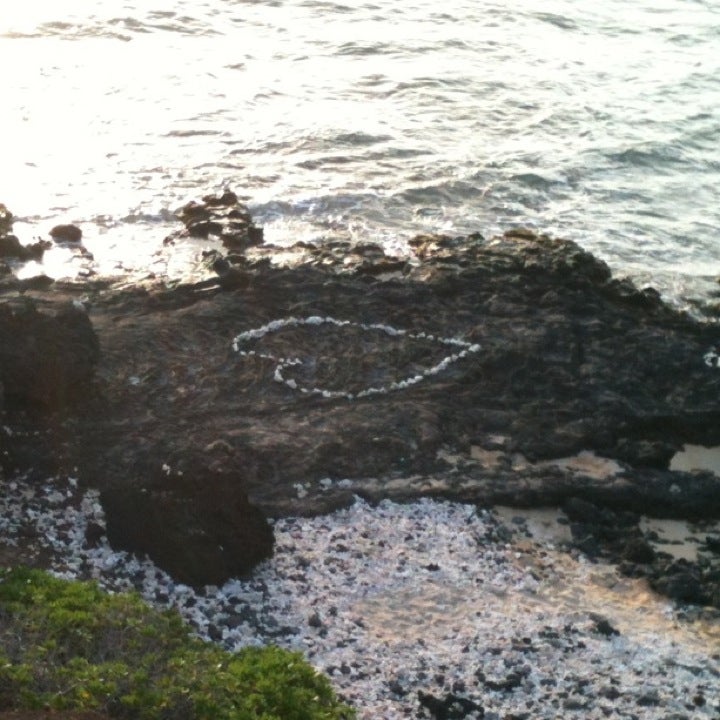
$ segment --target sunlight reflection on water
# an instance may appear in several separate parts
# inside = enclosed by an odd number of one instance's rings
[[[167,228],[153,220],[193,197],[230,185],[248,197],[268,240],[285,243],[296,234],[315,240],[343,235],[394,243],[420,231],[487,232],[526,224],[576,239],[614,265],[675,295],[707,288],[720,269],[713,245],[720,218],[713,194],[720,178],[718,146],[717,15],[711,4],[679,2],[582,6],[568,0],[534,1],[511,11],[500,3],[454,0],[440,9],[428,0],[404,0],[384,9],[367,3],[349,7],[298,0],[280,4],[172,0],[159,11],[134,2],[61,0],[24,3],[0,20],[0,61],[11,70],[4,82],[7,171],[0,180],[0,199],[24,221],[25,242],[60,222],[82,223],[89,238],[102,226],[120,268],[140,245],[159,248]]]

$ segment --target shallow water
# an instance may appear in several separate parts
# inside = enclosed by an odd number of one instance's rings
[[[138,2],[59,0],[20,4],[0,20],[0,61],[13,71],[4,76],[4,172],[0,181],[0,197],[21,219],[15,230],[26,241],[64,220],[81,223],[100,272],[147,272],[177,275],[190,268],[200,248],[179,248],[169,263],[160,243],[174,225],[171,212],[187,199],[230,185],[246,197],[273,244],[341,236],[382,241],[397,249],[416,231],[489,232],[517,225],[530,226],[575,239],[639,281],[653,283],[675,299],[708,293],[720,272],[716,249],[720,216],[714,193],[720,179],[720,8],[710,0],[588,4],[562,0],[532,0],[512,9],[500,2],[401,0],[389,6],[371,2],[172,0],[159,9]],[[55,275],[68,266],[59,253],[48,260]]]

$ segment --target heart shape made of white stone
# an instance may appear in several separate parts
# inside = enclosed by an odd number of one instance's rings
[[[258,328],[249,330],[239,334],[232,341],[232,349],[241,356],[253,356],[271,360],[276,363],[273,374],[275,381],[301,393],[311,395],[319,395],[326,398],[342,398],[350,400],[386,393],[410,387],[441,372],[454,363],[471,354],[479,352],[481,346],[455,338],[444,338],[422,332],[412,333],[405,330],[382,324],[366,324],[320,316],[309,316],[304,318],[291,317],[275,320]],[[434,342],[452,348],[452,352],[440,361],[416,374],[381,386],[370,386],[354,393],[317,387],[309,387],[298,384],[296,380],[285,377],[284,372],[287,368],[304,364],[299,358],[284,358],[265,353],[243,349],[246,344],[289,327],[304,326],[332,325],[340,328],[352,327],[367,331],[380,331],[391,337],[403,337]]]

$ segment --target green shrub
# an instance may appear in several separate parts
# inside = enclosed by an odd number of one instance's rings
[[[192,638],[179,615],[172,611],[162,612],[152,609],[136,594],[106,594],[95,583],[62,581],[42,571],[18,568],[0,574],[0,710],[49,708],[58,709],[100,710],[114,717],[147,720],[337,720],[353,718],[353,712],[337,699],[327,679],[316,672],[301,656],[276,647],[248,648],[234,654]]]

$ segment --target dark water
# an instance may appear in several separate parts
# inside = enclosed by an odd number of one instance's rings
[[[4,171],[0,180],[0,197],[21,219],[15,231],[28,241],[59,222],[80,222],[100,272],[186,273],[199,253],[197,245],[177,249],[171,259],[161,252],[163,237],[173,228],[172,211],[186,200],[228,185],[245,196],[272,243],[345,237],[379,241],[400,250],[416,232],[487,233],[521,224],[574,239],[609,261],[615,270],[656,286],[679,303],[691,296],[707,299],[720,273],[720,142],[720,5],[709,0],[579,3],[572,0],[528,0],[519,9],[500,2],[404,0],[390,4],[361,2],[192,0],[164,3],[162,11],[138,2],[61,0],[15,8],[0,21],[0,56],[4,69]],[[67,272],[67,257],[58,252],[49,258],[47,272]]]

